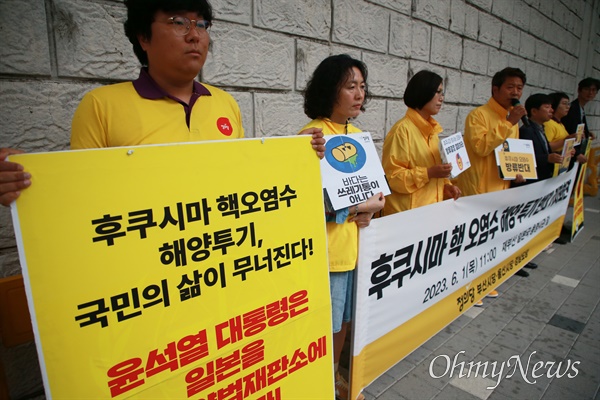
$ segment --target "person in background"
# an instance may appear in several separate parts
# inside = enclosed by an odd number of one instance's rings
[[[339,363],[346,336],[347,327],[352,315],[355,268],[358,260],[358,228],[368,226],[374,213],[379,212],[386,203],[382,192],[359,204],[335,212],[326,196],[325,203],[331,294],[336,398],[344,400],[348,398],[349,387],[346,380],[339,371]],[[318,65],[308,83],[304,96],[304,110],[306,115],[313,120],[302,129],[319,128],[325,135],[357,133],[362,131],[350,123],[350,119],[355,118],[362,112],[369,97],[367,82],[367,68],[364,63],[345,54],[329,56]],[[362,393],[357,399],[364,400]]]
[[[561,152],[564,145],[565,139],[571,138],[575,138],[576,134],[569,134],[561,121],[567,114],[570,108],[569,96],[562,92],[555,92],[548,95],[552,101],[551,106],[554,111],[551,119],[544,123],[544,130],[553,152]]]
[[[553,151],[544,131],[544,124],[551,120],[553,115],[552,98],[546,94],[536,93],[527,98],[525,104],[530,124],[519,127],[519,135],[520,139],[524,139],[531,140],[533,144],[536,163],[537,180],[527,180],[524,184],[535,182],[547,179],[552,177],[554,172],[554,164],[559,164],[563,162],[563,156]]]
[[[569,96],[562,92],[554,92],[549,95],[552,101],[553,114],[552,119],[544,123],[544,130],[547,138],[553,151],[561,153],[563,148],[565,139],[576,137],[576,133],[569,134],[561,120],[567,115],[570,108]],[[578,154],[576,160],[581,164],[586,163],[587,159],[584,154]]]
[[[431,204],[451,198],[458,199],[461,194],[460,189],[448,180],[452,169],[452,163],[442,164],[439,146],[439,138],[442,128],[433,117],[440,111],[444,98],[443,78],[434,72],[423,70],[417,73],[410,79],[404,94],[404,102],[408,107],[405,116],[394,124],[386,136],[383,146],[382,164],[392,192],[388,197],[384,209],[384,215],[387,215]]]
[[[473,110],[469,113],[465,122],[464,142],[471,163],[471,167],[457,177],[456,183],[461,190],[463,195],[467,196],[503,190],[510,188],[510,183],[499,176],[494,149],[501,145],[509,138],[519,139],[519,120],[526,115],[526,108],[519,103],[526,80],[525,72],[517,68],[507,67],[495,74],[492,79],[491,86],[492,96],[487,103]],[[530,274],[526,271],[520,268],[515,274],[526,277]],[[499,294],[496,290],[492,290],[486,297],[496,298]],[[519,174],[515,180],[517,184],[524,182],[524,178]],[[532,268],[538,267],[534,263],[525,265]],[[482,306],[484,302],[480,301],[475,306]]]
[[[585,137],[593,140],[596,136],[590,132],[585,113],[584,107],[589,103],[594,100],[600,88],[600,80],[591,77],[587,77],[579,82],[577,91],[578,93],[577,98],[572,101],[569,111],[562,121],[568,133],[575,133],[578,124],[584,123]]]

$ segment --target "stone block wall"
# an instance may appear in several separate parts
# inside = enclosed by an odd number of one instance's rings
[[[421,69],[430,69],[445,77],[446,102],[437,118],[447,134],[462,130],[467,112],[490,99],[491,75],[507,66],[519,67],[527,73],[528,80],[523,99],[535,92],[564,91],[574,97],[578,81],[587,76],[600,77],[600,0],[212,0],[216,20],[211,32],[212,50],[199,79],[229,91],[239,103],[247,136],[252,137],[295,134],[308,120],[302,109],[302,92],[311,73],[322,59],[331,54],[346,53],[363,60],[369,68],[369,85],[374,98],[354,124],[373,134],[379,149],[387,131],[406,111],[402,98],[409,77]],[[29,152],[65,150],[69,147],[70,122],[76,106],[84,93],[97,86],[137,78],[139,65],[122,30],[126,12],[120,0],[0,0],[0,147],[16,147]],[[41,389],[41,380],[33,344],[12,349],[0,348],[14,399]],[[4,208],[0,210],[0,276],[19,274],[20,268],[9,210]],[[599,98],[587,107],[588,121],[593,131],[600,135],[600,103]]]

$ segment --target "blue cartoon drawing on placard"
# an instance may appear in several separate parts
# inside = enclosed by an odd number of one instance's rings
[[[356,141],[346,136],[338,136],[327,141],[326,146],[325,158],[331,167],[343,173],[352,173],[360,170],[366,164],[366,153],[363,147]]]

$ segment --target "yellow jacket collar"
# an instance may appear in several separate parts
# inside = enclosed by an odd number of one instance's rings
[[[501,118],[505,118],[508,114],[508,110],[503,107],[492,97],[488,101],[487,105],[493,109]]]
[[[432,117],[426,120],[415,110],[411,108],[408,108],[406,115],[415,125],[423,135],[426,138],[430,137],[431,135],[438,134],[443,131],[441,125]]]

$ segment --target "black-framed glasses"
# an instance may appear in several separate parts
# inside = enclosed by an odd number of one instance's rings
[[[178,16],[174,16],[167,19],[166,23],[171,24],[176,35],[181,36],[187,35],[190,31],[192,24],[194,25],[196,29],[199,34],[207,33],[211,25],[210,21],[202,20],[191,20],[185,17]]]

